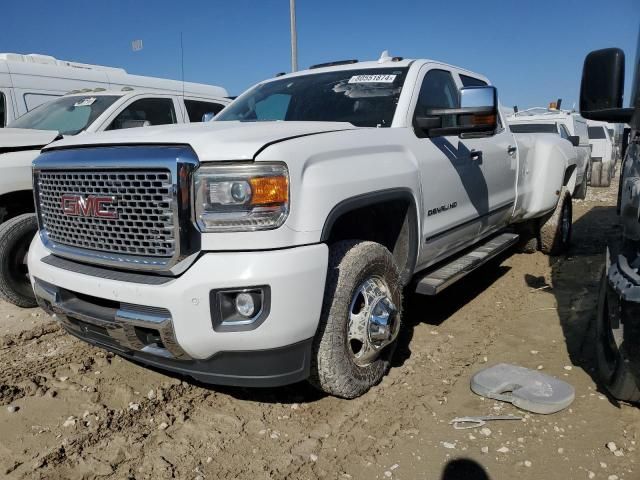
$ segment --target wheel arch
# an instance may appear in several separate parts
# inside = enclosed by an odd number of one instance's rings
[[[415,197],[409,188],[392,188],[357,195],[343,200],[333,207],[325,220],[321,235],[321,241],[328,244],[341,240],[352,239],[376,241],[388,248],[400,270],[401,281],[404,285],[408,284],[413,274],[418,255],[419,233],[418,210]],[[377,227],[380,222],[385,222],[387,227],[383,229]]]

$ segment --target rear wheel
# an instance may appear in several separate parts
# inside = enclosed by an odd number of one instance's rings
[[[587,179],[586,171],[582,182],[577,188],[576,187],[573,197],[577,199],[586,199],[588,178]]]
[[[607,296],[608,289],[606,271],[602,275],[600,287],[596,324],[596,355],[598,374],[603,384],[612,395],[621,400],[633,402],[640,402],[640,390],[638,382],[630,370],[623,353],[620,348],[623,338],[623,326],[620,320],[619,314],[614,308],[610,308]]]
[[[551,216],[542,225],[540,229],[539,243],[539,247],[542,252],[549,255],[559,255],[567,251],[570,244],[572,231],[572,202],[571,197],[566,187],[562,187],[556,208]]]
[[[37,231],[37,221],[34,213],[26,213],[13,218],[4,223],[0,227],[0,298],[20,307],[29,308],[37,306],[35,296],[31,286],[27,266],[27,253],[32,240]]]
[[[313,347],[310,382],[324,392],[343,398],[355,398],[365,393],[373,386],[380,382],[389,369],[401,322],[402,288],[398,271],[391,254],[383,245],[369,241],[341,241],[331,246],[325,294],[320,322]]]

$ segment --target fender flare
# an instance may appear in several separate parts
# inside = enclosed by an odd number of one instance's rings
[[[418,215],[418,211],[415,198],[411,189],[404,187],[393,188],[369,192],[344,199],[334,206],[325,220],[322,230],[320,241],[326,243],[329,241],[333,227],[338,219],[351,211],[370,206],[394,200],[400,200],[407,201],[409,205],[407,215],[409,231],[408,242],[408,252],[406,264],[402,266],[401,276],[401,280],[404,285],[408,284],[413,274],[417,262],[419,241]]]

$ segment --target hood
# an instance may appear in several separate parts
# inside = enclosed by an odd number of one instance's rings
[[[2,128],[0,131],[0,153],[4,153],[13,151],[28,150],[39,150],[60,136],[57,131],[14,128]]]
[[[354,129],[358,128],[349,123],[339,122],[285,122],[281,121],[265,122],[212,121],[205,123],[134,128],[93,134],[85,134],[66,138],[48,146],[45,150],[102,145],[150,145],[169,144],[190,145],[201,161],[234,160],[249,160],[254,158],[258,152],[267,145],[291,138],[327,132]]]

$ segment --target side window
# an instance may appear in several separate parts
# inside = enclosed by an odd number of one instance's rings
[[[192,100],[186,100],[185,98],[184,102],[188,115],[190,122],[201,122],[204,114],[209,113],[217,114],[226,106],[218,103]]]
[[[443,70],[430,70],[425,76],[423,80],[414,114],[414,118],[420,116],[426,116],[428,109],[451,108],[457,108],[459,105],[459,93],[456,85],[450,72]],[[454,116],[442,116],[442,127],[455,126],[455,120]]]
[[[0,128],[3,128],[6,124],[6,104],[5,97],[4,93],[0,92]]]
[[[569,132],[563,124],[559,124],[559,132],[561,137],[568,140],[570,136]]]
[[[172,124],[177,123],[173,100],[169,98],[147,98],[135,101],[123,110],[113,121],[107,130],[121,129],[145,126]]]
[[[461,74],[460,75],[460,79],[463,86],[464,87],[487,86],[487,82],[477,78]]]

